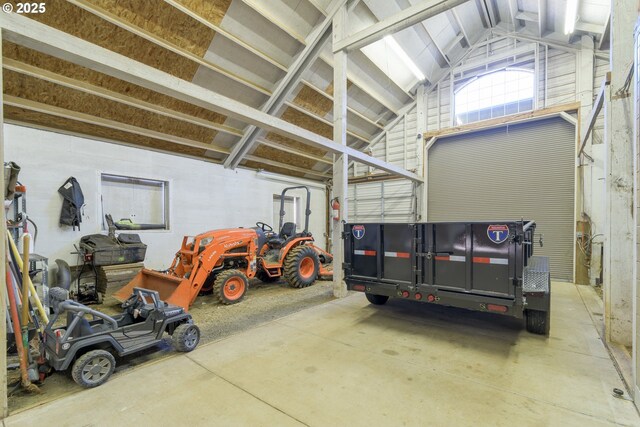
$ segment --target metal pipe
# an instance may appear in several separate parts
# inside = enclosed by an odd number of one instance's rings
[[[535,221],[531,221],[529,222],[523,226],[523,231],[527,231],[531,226],[535,224]]]

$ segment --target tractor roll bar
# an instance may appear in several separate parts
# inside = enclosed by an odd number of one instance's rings
[[[290,187],[284,188],[281,194],[280,215],[279,222],[279,226],[278,230],[282,230],[284,222],[285,211],[284,208],[285,199],[285,195],[288,191],[296,189],[302,189],[306,190],[306,202],[305,219],[305,223],[304,234],[308,233],[309,219],[311,213],[310,206],[310,189],[306,186],[294,186]]]

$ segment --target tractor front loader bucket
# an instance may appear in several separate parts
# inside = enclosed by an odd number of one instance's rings
[[[131,296],[135,287],[157,291],[161,300],[174,305],[181,306],[187,311],[194,296],[193,291],[197,293],[200,289],[192,290],[189,279],[184,277],[184,279],[155,271],[146,269],[142,269],[130,282],[114,294],[114,297],[120,301],[124,301]]]

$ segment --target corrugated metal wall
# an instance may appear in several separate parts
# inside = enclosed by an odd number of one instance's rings
[[[409,222],[415,220],[416,210],[416,195],[414,186],[409,180],[389,180],[381,182],[362,183],[349,185],[348,201],[349,205],[349,222]],[[416,121],[416,109],[414,105],[396,125],[389,129],[381,140],[370,147],[373,156],[409,170],[417,170],[417,151],[422,145],[418,143]],[[356,163],[350,171],[351,176],[361,176],[381,172],[360,164]]]
[[[513,220],[522,218],[536,220],[539,233],[544,234],[545,244],[543,248],[535,248],[536,252],[550,257],[552,277],[564,280],[573,280],[575,169],[575,126],[561,118],[557,117],[439,139],[429,150],[427,163],[428,185],[427,217],[429,221]]]

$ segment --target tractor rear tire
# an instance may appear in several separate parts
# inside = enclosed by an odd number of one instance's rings
[[[307,287],[313,284],[318,276],[320,261],[317,252],[311,247],[302,245],[291,249],[285,258],[284,263],[284,276],[290,287],[297,288]]]
[[[227,305],[234,304],[240,302],[244,297],[248,288],[248,280],[246,275],[242,272],[238,270],[226,270],[216,276],[213,288],[213,293],[220,303]]]
[[[272,277],[267,274],[264,270],[261,269],[257,272],[256,276],[258,279],[265,283],[272,283],[277,281],[281,278],[279,277]]]
[[[194,324],[182,323],[174,331],[172,337],[173,344],[175,349],[181,352],[189,352],[195,349],[199,342],[200,338],[200,329]]]
[[[550,311],[530,310],[525,310],[525,315],[526,329],[528,332],[540,335],[549,335],[550,323]]]
[[[377,305],[381,305],[385,304],[388,300],[389,298],[388,296],[372,294],[370,293],[365,293],[365,295],[368,301],[372,304]]]
[[[74,363],[71,372],[72,378],[76,383],[85,388],[92,388],[101,385],[107,381],[114,371],[116,363],[112,354],[105,350],[100,349],[90,351],[79,357]]]

